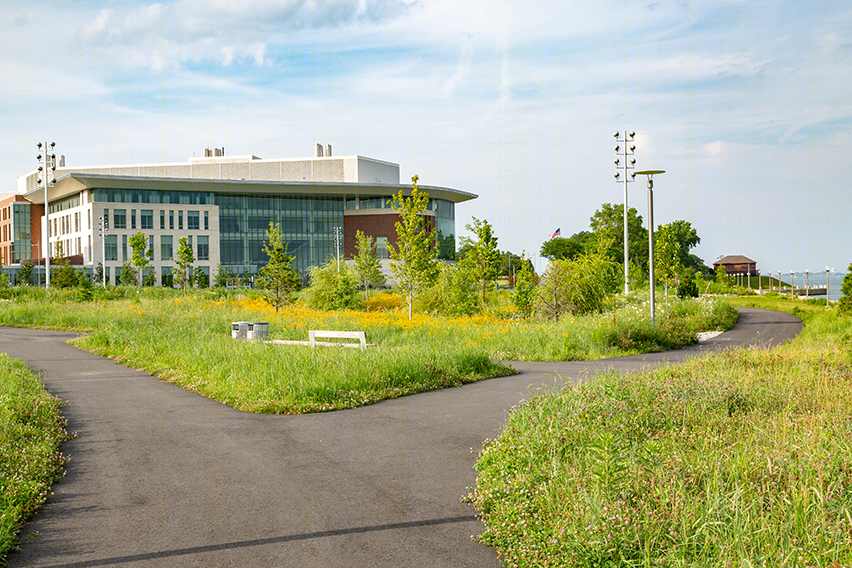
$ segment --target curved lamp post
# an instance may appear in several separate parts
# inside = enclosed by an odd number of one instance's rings
[[[648,187],[648,204],[649,226],[649,269],[650,291],[650,316],[652,325],[655,320],[655,286],[654,263],[654,231],[653,208],[653,175],[666,173],[664,170],[645,170],[636,172],[637,175],[647,175],[648,179],[647,183]]]

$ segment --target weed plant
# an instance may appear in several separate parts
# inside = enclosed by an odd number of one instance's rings
[[[682,365],[639,374],[601,376],[591,384],[567,388],[560,394],[539,396],[513,410],[499,438],[486,443],[476,466],[479,476],[470,498],[487,526],[480,541],[497,548],[508,566],[691,566],[852,567],[852,319],[824,312],[810,316],[810,323],[796,341],[774,350],[733,350]]]
[[[59,445],[68,438],[64,428],[65,424],[59,413],[60,401],[48,394],[41,383],[21,362],[9,359],[5,354],[0,354],[0,562],[15,546],[15,535],[22,525],[47,498],[50,486],[59,476],[66,459],[59,452]]]

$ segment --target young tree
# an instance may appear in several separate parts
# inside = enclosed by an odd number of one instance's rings
[[[429,230],[424,217],[428,202],[428,194],[420,192],[417,183],[419,177],[415,175],[412,179],[412,190],[409,197],[405,197],[402,190],[393,198],[392,207],[400,216],[401,220],[396,223],[397,241],[396,248],[389,244],[388,251],[392,261],[391,266],[396,281],[394,286],[407,300],[409,311],[409,319],[411,319],[414,299],[417,294],[436,280],[439,272],[434,250],[435,242],[433,231]]]
[[[536,295],[536,286],[532,269],[531,263],[527,261],[522,263],[520,268],[516,275],[516,279],[514,292],[512,296],[512,301],[520,314],[524,317],[529,317],[532,313],[535,307]]]
[[[104,267],[102,262],[99,262],[94,272],[94,279],[95,283],[101,285],[104,281]]]
[[[129,286],[133,285],[137,283],[137,269],[135,268],[130,260],[125,260],[123,263],[119,278],[119,282],[124,285]]]
[[[375,247],[375,239],[371,236],[366,235],[359,229],[356,233],[357,242],[356,246],[358,253],[354,259],[354,269],[359,281],[363,284],[365,292],[365,298],[369,298],[369,288],[378,286],[384,284],[385,278],[380,269],[381,264],[376,254]]]
[[[681,247],[674,228],[670,225],[663,225],[657,229],[655,239],[655,266],[659,277],[662,278],[665,284],[665,296],[666,304],[668,307],[668,290],[670,281],[677,278],[681,271],[680,255]]]
[[[473,225],[467,224],[466,229],[476,235],[477,240],[462,239],[467,246],[467,254],[459,263],[460,269],[467,272],[476,283],[480,293],[481,298],[484,304],[486,292],[494,288],[494,283],[498,275],[501,260],[499,251],[497,247],[497,239],[493,234],[492,226],[485,220],[480,221],[473,217]]]
[[[277,311],[289,298],[290,294],[298,290],[300,286],[299,274],[292,268],[292,263],[295,257],[288,254],[287,247],[284,242],[279,223],[271,223],[266,233],[267,238],[263,250],[270,257],[267,265],[260,269],[259,275],[261,276],[260,287],[267,289],[270,298]]]
[[[576,236],[565,238],[558,237],[545,241],[542,245],[540,251],[541,256],[553,260],[561,259],[562,260],[570,260],[582,254],[586,248],[586,244],[590,239],[590,233],[584,233],[586,240],[582,240]]]
[[[153,251],[148,249],[148,239],[144,233],[140,231],[130,237],[128,242],[132,250],[132,254],[131,261],[136,270],[137,276],[138,292],[141,291],[142,282],[145,268],[149,263],[149,258]]]
[[[217,265],[217,272],[214,278],[214,286],[218,288],[225,288],[234,277],[234,275],[230,267],[225,267],[224,270],[220,262]]]
[[[177,252],[177,258],[171,259],[175,262],[176,266],[172,267],[172,273],[175,281],[183,290],[185,295],[187,286],[191,284],[190,279],[190,270],[195,260],[192,248],[189,244],[186,237],[179,238],[179,246]]]
[[[559,260],[551,262],[539,286],[538,298],[549,316],[557,320],[561,314],[568,312],[582,314],[601,311],[607,297],[616,292],[621,284],[619,266],[610,259],[601,254],[587,254],[570,261]]]
[[[32,277],[34,270],[34,264],[30,261],[21,264],[18,274],[18,285],[24,285],[29,286],[31,283]]]

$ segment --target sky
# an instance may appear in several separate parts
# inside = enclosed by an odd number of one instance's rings
[[[543,242],[559,227],[564,237],[589,228],[589,219],[602,203],[623,203],[623,185],[614,180],[614,132],[635,131],[637,168],[666,170],[654,180],[654,224],[687,219],[702,240],[693,251],[709,265],[723,255],[746,255],[764,272],[847,270],[852,258],[852,199],[849,195],[852,139],[852,4],[835,0],[821,2],[733,0],[659,2],[444,0],[164,0],[160,3],[65,0],[0,6],[0,191],[15,191],[17,177],[36,168],[36,141],[51,140],[70,166],[184,161],[210,147],[225,147],[226,154],[275,158],[312,156],[315,143],[332,144],[335,155],[360,155],[398,163],[404,184],[417,173],[421,184],[456,188],[479,196],[455,209],[458,233],[475,217],[492,223],[500,249],[536,257]],[[628,186],[629,202],[648,223],[646,183],[639,178]]]

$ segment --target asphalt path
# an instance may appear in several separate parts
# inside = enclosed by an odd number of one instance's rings
[[[803,328],[799,318],[776,312],[743,308],[739,323],[730,331],[706,343],[683,350],[589,362],[553,363],[514,363],[520,375],[386,401],[366,407],[330,413],[298,416],[257,415],[240,412],[99,356],[65,345],[75,334],[0,327],[0,350],[23,361],[41,375],[49,391],[69,404],[62,410],[75,437],[61,448],[70,458],[66,475],[36,518],[24,527],[22,548],[8,557],[10,567],[87,567],[262,566],[501,567],[495,551],[470,540],[483,529],[472,508],[459,500],[475,482],[474,461],[484,439],[496,437],[509,409],[538,389],[554,389],[606,370],[629,371],[676,362],[722,348],[750,345],[773,347],[793,337]]]

